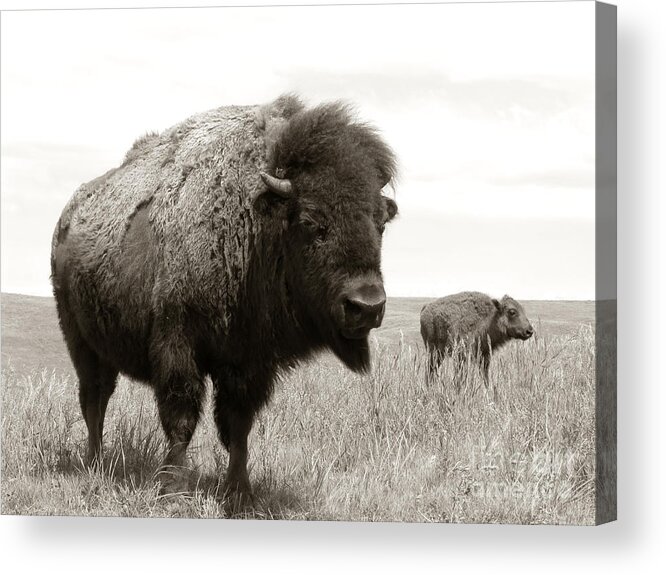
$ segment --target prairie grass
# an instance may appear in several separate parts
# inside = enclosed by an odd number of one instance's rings
[[[595,392],[594,331],[583,324],[577,332],[536,338],[520,344],[510,344],[493,358],[490,376],[492,389],[486,389],[478,369],[464,370],[460,392],[455,390],[453,361],[444,361],[437,379],[428,385],[425,378],[425,353],[420,345],[403,338],[387,343],[380,338],[374,340],[373,369],[369,375],[353,374],[328,355],[283,376],[268,407],[260,414],[251,433],[250,475],[255,493],[254,505],[236,517],[279,519],[328,520],[590,524],[594,523],[594,404]],[[191,446],[191,494],[174,498],[159,497],[155,475],[166,447],[150,389],[122,378],[108,407],[104,436],[105,454],[103,467],[89,470],[83,463],[87,435],[78,404],[77,383],[70,375],[45,370],[23,374],[7,367],[2,372],[2,512],[6,514],[226,518],[220,487],[228,456],[219,443],[209,404]]]

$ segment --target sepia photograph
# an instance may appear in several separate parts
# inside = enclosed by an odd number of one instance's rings
[[[3,515],[436,523],[595,525],[616,520],[616,14],[614,6],[587,1],[184,8],[128,10],[42,10],[1,13],[2,170],[1,175],[1,511]]]

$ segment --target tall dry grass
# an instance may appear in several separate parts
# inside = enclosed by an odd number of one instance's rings
[[[241,516],[257,518],[340,520],[547,523],[584,524],[594,523],[594,334],[589,327],[572,336],[560,336],[509,345],[492,359],[491,383],[498,391],[487,390],[477,369],[465,371],[460,393],[454,388],[454,362],[445,361],[436,380],[428,385],[425,378],[425,358],[421,346],[375,344],[372,374],[354,375],[328,356],[283,376],[270,405],[259,415],[251,435],[250,475],[255,491],[254,506]],[[122,378],[110,404],[105,426],[105,456],[103,469],[86,469],[81,458],[85,451],[86,431],[79,411],[76,381],[46,372],[25,376],[8,369],[3,372],[2,401],[2,512],[6,514],[226,517],[219,486],[228,459],[217,438],[209,405],[191,446],[192,495],[176,498],[160,498],[155,477],[165,446],[151,390]]]

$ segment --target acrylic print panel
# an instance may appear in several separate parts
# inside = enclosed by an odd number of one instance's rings
[[[6,514],[368,521],[594,524],[615,518],[615,8],[591,2],[4,12],[2,16],[2,512]]]

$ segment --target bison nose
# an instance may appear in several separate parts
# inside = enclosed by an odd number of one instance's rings
[[[364,320],[366,325],[372,325],[372,327],[378,327],[379,323],[383,317],[385,305],[385,298],[368,301],[358,297],[346,298],[345,305],[345,314],[348,319],[355,319],[360,318]]]
[[[384,315],[386,297],[384,289],[381,283],[365,283],[350,290],[344,294],[342,300],[344,313],[343,326],[344,333],[351,337],[364,337],[370,329],[380,326]]]
[[[534,331],[531,325],[526,329],[525,334],[527,338],[530,338],[534,333]]]

